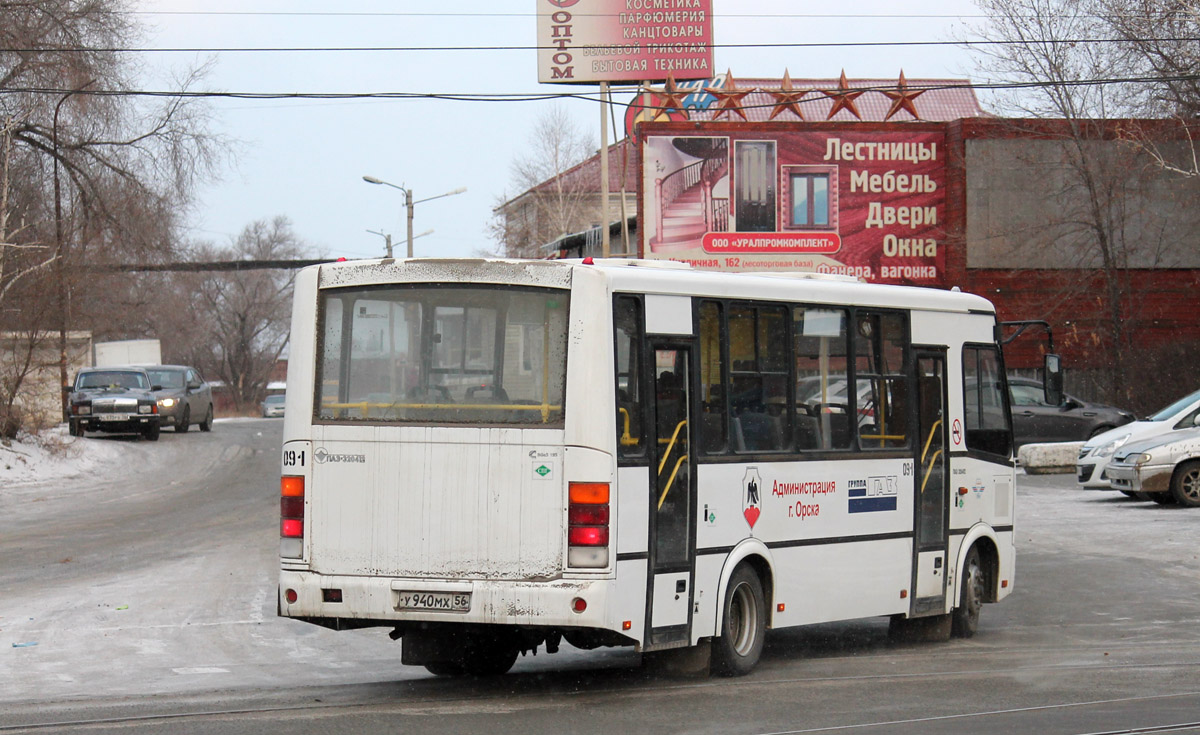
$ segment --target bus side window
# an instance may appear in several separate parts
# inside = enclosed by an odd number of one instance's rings
[[[1005,382],[1001,371],[998,349],[992,346],[964,346],[963,351],[963,381],[965,416],[965,441],[968,449],[986,452],[1008,458],[1012,449],[1012,438],[1008,412],[1004,400]]]
[[[800,305],[793,310],[793,321],[795,374],[794,415],[797,448],[801,450],[832,450],[849,448],[851,441],[847,395],[848,315],[845,309]]]
[[[725,374],[722,359],[722,332],[721,313],[722,305],[716,302],[707,301],[701,303],[699,310],[700,336],[700,369],[701,409],[700,444],[705,454],[719,454],[725,452],[727,447],[726,435],[728,407],[725,386]]]
[[[895,313],[859,311],[855,317],[855,341],[856,389],[853,396],[857,418],[860,447],[864,449],[898,448],[908,446],[909,403],[908,399],[909,381],[906,374],[907,354],[909,341],[907,323],[902,314]]]
[[[642,352],[642,306],[639,299],[629,296],[617,296],[614,300],[615,369],[617,406],[616,424],[618,456],[623,457],[645,457],[646,447],[640,407],[644,402],[641,388]]]

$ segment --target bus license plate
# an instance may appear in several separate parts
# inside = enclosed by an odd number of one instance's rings
[[[470,610],[471,593],[456,592],[452,593],[441,592],[409,591],[399,590],[396,610],[420,610],[458,612],[466,612]]]

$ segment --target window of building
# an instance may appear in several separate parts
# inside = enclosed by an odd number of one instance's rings
[[[794,227],[827,227],[830,221],[829,174],[791,174],[791,195],[790,224]]]

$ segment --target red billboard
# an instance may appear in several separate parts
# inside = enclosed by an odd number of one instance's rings
[[[642,228],[643,257],[685,261],[701,268],[726,270],[803,271],[846,274],[877,282],[941,285],[945,266],[945,139],[942,126],[917,124],[874,128],[868,125],[773,124],[759,125],[707,123],[698,130],[695,124],[649,124],[643,133]]]
[[[537,0],[538,76],[541,83],[639,82],[648,80],[709,78],[714,76],[712,42],[712,0]]]

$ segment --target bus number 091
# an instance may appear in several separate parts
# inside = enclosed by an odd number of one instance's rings
[[[305,453],[303,450],[299,451],[291,450],[284,450],[283,455],[283,464],[285,467],[298,466],[305,466]]]

